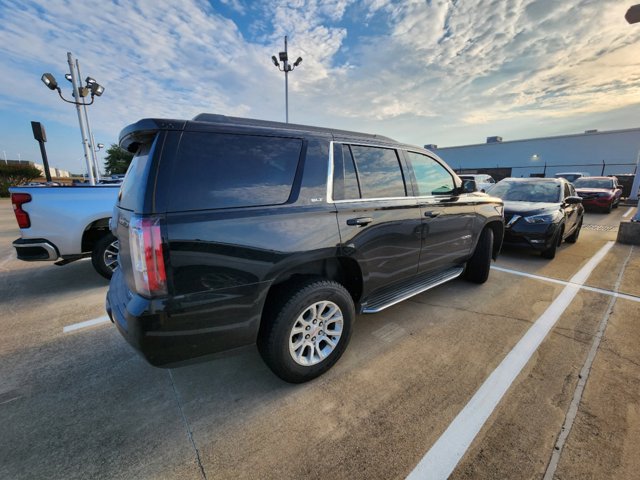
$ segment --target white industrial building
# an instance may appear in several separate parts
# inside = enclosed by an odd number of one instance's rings
[[[591,130],[578,134],[508,141],[503,141],[501,137],[488,137],[486,143],[480,144],[439,148],[435,145],[424,145],[428,149],[434,151],[459,173],[488,173],[498,180],[507,177],[553,176],[557,173],[574,171],[587,172],[591,175],[608,175],[635,174],[640,155],[640,128],[620,130],[604,131]]]

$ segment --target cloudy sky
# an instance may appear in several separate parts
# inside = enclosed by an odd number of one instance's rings
[[[486,136],[501,135],[505,140],[580,132],[594,127],[601,130],[640,127],[640,24],[628,25],[623,16],[634,0],[433,0],[429,1],[343,0],[250,1],[246,0],[120,0],[48,1],[0,0],[0,69],[4,79],[0,85],[0,158],[41,160],[29,123],[32,119],[46,124],[50,164],[76,172],[83,172],[83,153],[75,108],[63,102],[40,82],[41,73],[51,72],[63,86],[63,93],[70,97],[70,84],[64,80],[68,50],[78,58],[83,76],[91,75],[107,89],[89,110],[96,143],[115,143],[122,127],[144,117],[192,118],[200,111],[284,121],[284,75],[271,64],[271,56],[283,49],[283,37],[288,34],[290,57],[303,56],[303,63],[289,77],[290,121],[382,134],[413,144],[435,143],[441,147],[484,142]]]

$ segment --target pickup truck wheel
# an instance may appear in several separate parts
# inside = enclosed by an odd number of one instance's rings
[[[482,284],[488,279],[492,255],[493,243],[493,233],[492,229],[487,227],[482,232],[479,239],[472,257],[468,261],[465,268],[464,275],[465,279],[475,283]]]
[[[110,279],[115,269],[118,265],[117,260],[119,249],[118,240],[113,234],[109,233],[97,241],[92,252],[92,263],[96,271],[105,278]]]
[[[282,300],[263,319],[263,324],[258,341],[258,348],[265,362],[278,377],[290,383],[300,383],[308,381],[324,373],[336,363],[346,348],[349,341],[355,316],[355,308],[349,292],[339,283],[326,280],[313,279],[289,289],[284,295],[278,295]]]

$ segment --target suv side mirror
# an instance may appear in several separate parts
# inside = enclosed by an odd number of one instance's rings
[[[472,193],[477,191],[477,186],[475,180],[463,180],[462,191],[462,193]]]
[[[570,205],[581,204],[582,202],[582,198],[578,196],[570,196],[565,198],[565,203]]]

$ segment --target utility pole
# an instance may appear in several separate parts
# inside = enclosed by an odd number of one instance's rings
[[[68,51],[67,55],[70,73],[72,78],[73,94],[79,122],[83,146],[86,166],[88,171],[89,179],[91,185],[95,185],[95,179],[93,173],[93,167],[92,169],[90,158],[92,158],[89,151],[89,145],[84,125],[82,112],[79,101],[80,97],[78,86],[78,80],[74,66],[74,61],[72,53]]]

